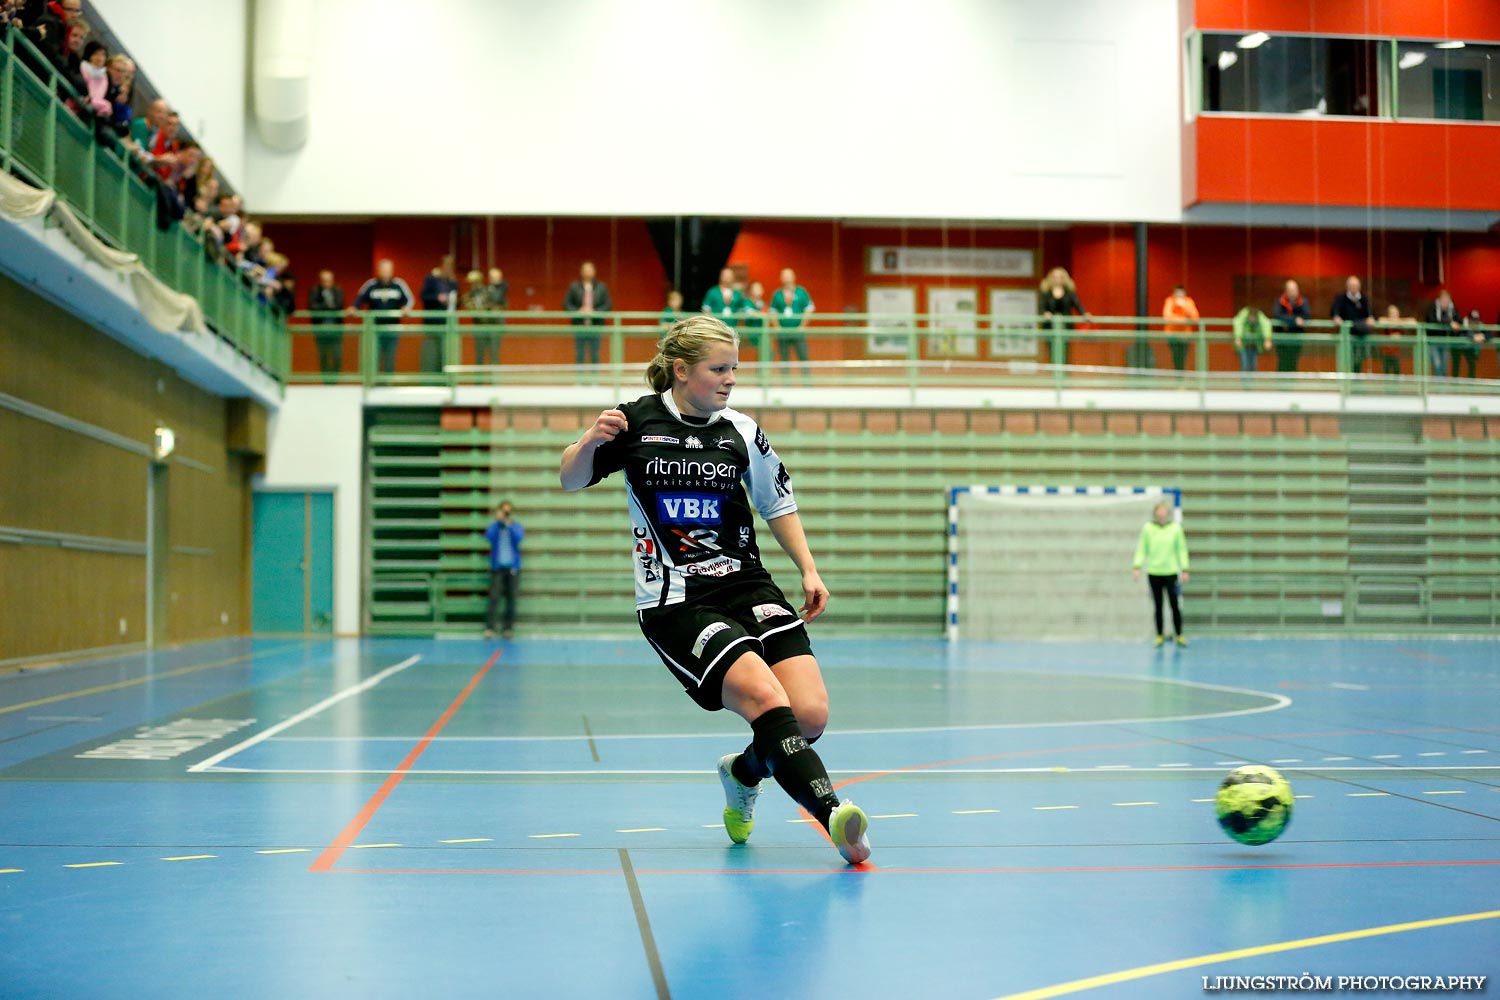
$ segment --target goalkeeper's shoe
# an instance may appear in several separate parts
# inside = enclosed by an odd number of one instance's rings
[[[724,826],[731,840],[738,845],[746,843],[753,829],[754,823],[753,816],[755,803],[760,791],[759,786],[744,786],[732,774],[732,764],[739,754],[732,753],[720,758],[718,766],[718,773],[725,792],[726,805],[723,811]]]
[[[848,799],[842,801],[830,816],[829,825],[829,835],[837,849],[849,864],[856,865],[864,862],[870,857],[871,847],[867,836],[868,820],[863,810]]]
[[[1181,635],[1177,635],[1174,640],[1179,647],[1187,647],[1189,644],[1187,639]]]
[[[1164,636],[1159,633],[1155,638],[1153,645],[1158,648],[1162,647],[1165,641]]]

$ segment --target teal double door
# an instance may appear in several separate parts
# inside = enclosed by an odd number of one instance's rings
[[[333,496],[332,492],[280,491],[256,491],[253,498],[252,575],[252,629],[259,633],[331,633],[333,629]]]

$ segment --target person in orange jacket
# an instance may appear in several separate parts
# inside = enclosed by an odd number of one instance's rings
[[[1191,334],[1196,330],[1190,321],[1199,320],[1199,311],[1193,299],[1188,296],[1183,285],[1179,284],[1174,287],[1171,295],[1165,300],[1162,312],[1163,318],[1169,321],[1165,326],[1174,370],[1184,371],[1189,342],[1183,334]]]

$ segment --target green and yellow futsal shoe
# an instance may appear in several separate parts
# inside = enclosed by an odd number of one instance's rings
[[[1187,647],[1189,644],[1187,639],[1181,635],[1177,635],[1175,638],[1176,645],[1180,647]]]
[[[867,836],[868,820],[864,811],[850,800],[843,800],[830,816],[829,835],[837,849],[849,864],[856,865],[868,860],[872,851]]]
[[[1159,633],[1155,638],[1153,645],[1158,648],[1162,647],[1165,641],[1164,636]]]
[[[726,805],[723,811],[724,826],[731,840],[738,845],[747,842],[754,825],[753,815],[755,803],[760,791],[759,785],[752,787],[743,785],[732,775],[732,764],[739,754],[732,753],[719,758],[718,772],[726,795]]]

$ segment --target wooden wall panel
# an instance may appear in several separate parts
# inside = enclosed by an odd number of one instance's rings
[[[0,544],[0,558],[5,564],[0,576],[0,659],[21,658],[146,641],[145,556],[122,555],[44,547]],[[120,630],[120,620],[125,619],[125,631]]]
[[[157,424],[171,427],[177,436],[176,455],[193,463],[172,462],[169,474],[169,544],[201,554],[177,553],[167,558],[168,636],[173,642],[245,632],[248,494],[247,465],[227,450],[227,401],[185,382],[171,369],[138,354],[4,277],[0,277],[0,391],[147,445]],[[148,460],[140,455],[8,410],[0,412],[0,524],[145,542]],[[145,640],[145,557],[85,553],[49,547],[0,544],[0,660]],[[128,621],[125,636],[118,631],[121,617]]]
[[[146,518],[148,463],[146,458],[8,410],[0,410],[0,458],[4,471],[4,486],[0,490],[0,525],[36,530],[90,535],[144,543],[146,535]]]
[[[249,630],[243,618],[244,526],[248,503],[242,459],[228,455],[211,474],[177,464],[170,471],[169,537],[172,551],[168,572],[168,635],[173,642],[239,634]]]

